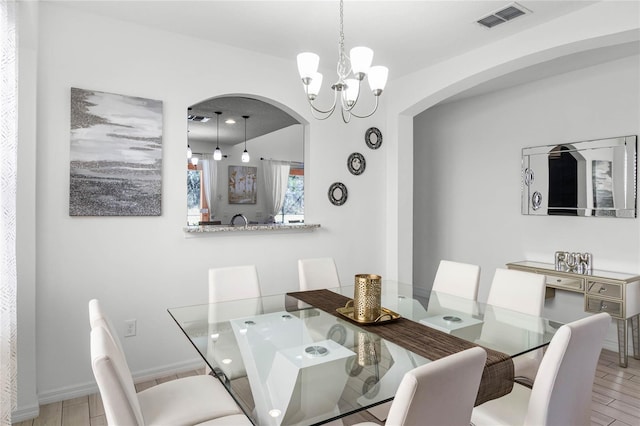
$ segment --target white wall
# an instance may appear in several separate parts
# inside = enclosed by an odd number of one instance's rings
[[[296,286],[295,260],[300,257],[334,255],[343,281],[351,281],[353,273],[374,272],[390,277],[412,281],[413,199],[413,116],[448,96],[489,79],[532,64],[584,48],[638,39],[637,2],[602,2],[517,35],[389,83],[379,111],[373,118],[343,125],[337,117],[320,122],[313,119],[301,94],[294,60],[288,61],[81,13],[46,2],[41,7],[37,54],[38,79],[36,187],[19,183],[19,190],[36,199],[36,248],[27,233],[18,235],[19,242],[36,255],[36,304],[19,307],[36,324],[37,384],[40,400],[44,403],[94,391],[88,358],[87,300],[99,296],[121,332],[123,319],[138,318],[139,336],[124,341],[131,367],[138,376],[155,373],[197,359],[167,317],[165,307],[201,301],[206,297],[206,269],[211,266],[247,263],[258,265],[265,293],[276,293]],[[309,123],[305,145],[306,222],[323,224],[320,230],[305,233],[253,234],[185,238],[184,150],[186,143],[185,107],[206,98],[226,94],[247,94],[267,97],[300,113]],[[163,216],[152,218],[69,218],[69,91],[71,86],[164,100]],[[334,207],[327,202],[327,188],[335,181],[343,181],[349,189],[349,200],[343,207]],[[351,176],[346,169],[346,157],[355,150],[366,155],[367,169],[362,176]],[[385,143],[373,152],[364,146],[363,133],[371,125],[381,128]],[[256,80],[252,70],[260,63],[262,79]],[[277,245],[278,258],[262,256]],[[20,362],[28,361],[28,355],[21,353]]]
[[[382,248],[384,217],[384,194],[379,191],[385,181],[384,146],[376,151],[367,150],[363,137],[366,128],[375,125],[385,129],[376,117],[344,125],[337,116],[321,123],[311,118],[299,83],[294,58],[287,61],[82,13],[47,2],[40,4],[38,60],[36,222],[37,288],[36,315],[37,386],[41,404],[95,391],[89,360],[89,332],[87,304],[91,298],[100,298],[121,333],[124,319],[137,318],[139,335],[123,340],[129,363],[136,376],[152,375],[167,369],[182,366],[199,358],[167,315],[166,307],[204,302],[207,297],[207,268],[226,265],[256,263],[265,295],[297,289],[297,258],[334,255],[343,281],[350,282],[355,273],[367,272],[385,274]],[[309,123],[305,148],[306,186],[306,221],[323,225],[313,232],[250,233],[184,238],[186,207],[184,158],[187,130],[186,107],[206,98],[225,94],[246,94],[267,97],[300,113]],[[70,217],[68,213],[69,191],[69,107],[71,86],[163,100],[164,111],[162,213],[160,217]],[[347,203],[340,208],[329,204],[326,191],[333,181],[343,181],[350,191]],[[356,150],[366,154],[368,169],[362,176],[351,176],[346,167],[347,156]],[[18,190],[33,194],[33,190],[27,183]],[[261,69],[259,80],[253,71],[258,63]]]
[[[389,149],[387,156],[387,202],[386,257],[388,274],[409,282],[415,280],[412,275],[413,219],[413,148],[414,142],[413,117],[443,100],[482,83],[534,65],[575,53],[640,40],[640,2],[618,1],[603,1],[589,6],[461,55],[452,58],[390,82],[386,91],[390,94],[386,101],[387,113],[386,133]]]
[[[592,252],[595,268],[640,274],[640,219],[589,217],[529,216],[520,214],[521,166],[521,149],[528,146],[556,144],[618,136],[638,135],[640,131],[640,58],[636,55],[496,92],[431,108],[414,118],[414,277],[426,277],[419,283],[428,291],[440,258],[478,264],[482,267],[479,300],[486,300],[494,269],[512,261],[531,260],[553,263],[556,250]],[[549,314],[557,319],[566,321],[582,315],[582,301],[563,294],[548,303]]]

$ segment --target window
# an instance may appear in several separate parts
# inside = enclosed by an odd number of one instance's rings
[[[188,209],[187,216],[187,225],[198,225],[201,220],[201,178],[202,174],[200,170],[189,169],[187,172],[187,205]]]
[[[275,219],[277,223],[299,223],[304,222],[304,169],[300,166],[296,166],[292,165],[289,173],[287,190],[283,204],[283,207]]]

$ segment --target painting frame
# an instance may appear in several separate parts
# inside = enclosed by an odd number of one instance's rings
[[[228,165],[228,204],[257,204],[257,166],[244,166]]]
[[[160,216],[162,196],[163,101],[72,87],[70,95],[70,183],[69,216]]]

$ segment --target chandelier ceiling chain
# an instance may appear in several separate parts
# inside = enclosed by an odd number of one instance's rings
[[[297,57],[298,70],[303,84],[306,96],[311,108],[312,115],[316,118],[322,120],[326,119],[332,115],[338,105],[338,94],[340,98],[341,115],[344,122],[348,123],[351,117],[364,118],[369,117],[375,113],[378,107],[379,98],[385,87],[388,75],[388,68],[381,66],[371,66],[373,51],[366,47],[359,46],[351,49],[350,55],[346,55],[344,45],[344,9],[343,0],[340,0],[339,17],[339,32],[337,74],[339,79],[330,86],[334,93],[333,105],[327,110],[319,109],[314,103],[319,93],[323,77],[321,73],[317,72],[319,63],[319,55],[309,52],[300,53]],[[361,82],[366,77],[368,78],[369,84],[375,99],[375,106],[369,114],[361,115],[352,112],[359,99]]]

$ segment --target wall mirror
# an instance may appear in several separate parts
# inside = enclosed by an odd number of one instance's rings
[[[528,215],[594,216],[632,218],[636,218],[636,170],[637,136],[626,136],[613,138],[524,148],[522,152],[522,213]]]
[[[223,226],[249,224],[304,223],[304,127],[301,122],[286,111],[264,100],[243,96],[218,96],[188,107],[187,188],[187,225],[216,225]],[[219,147],[219,155],[213,156]]]

